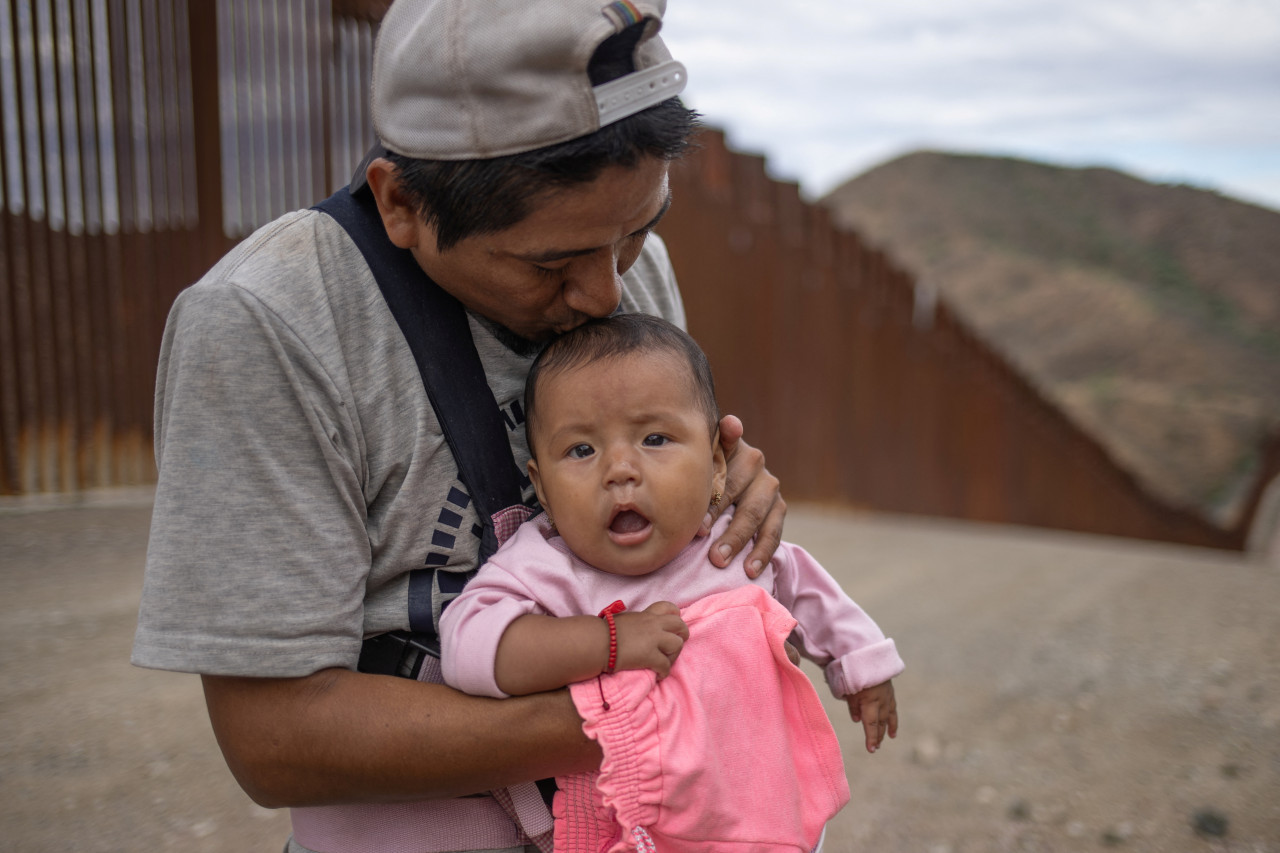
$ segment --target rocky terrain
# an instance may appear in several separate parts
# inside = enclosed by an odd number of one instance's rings
[[[1280,428],[1280,213],[1198,188],[1152,184],[1110,169],[1070,169],[1008,158],[919,152],[886,163],[846,182],[822,200],[840,223],[855,230],[939,291],[944,300],[1031,381],[1106,445],[1116,459],[1166,502],[1191,508],[1229,526],[1252,479],[1263,446]]]

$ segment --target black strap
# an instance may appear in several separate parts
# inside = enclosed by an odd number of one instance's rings
[[[460,472],[459,476],[474,502],[482,527],[478,566],[498,548],[491,515],[522,500],[519,472],[512,454],[505,420],[488,385],[463,306],[426,275],[409,251],[397,248],[388,238],[371,192],[366,189],[354,194],[344,187],[314,207],[334,218],[348,233],[362,253],[417,362],[424,386]],[[412,631],[422,636],[405,642],[405,650],[425,646],[438,656],[432,607],[432,588],[436,569],[427,566],[409,573],[409,616]],[[363,671],[366,657],[374,658],[368,647],[360,665]],[[412,666],[414,677],[421,663]]]

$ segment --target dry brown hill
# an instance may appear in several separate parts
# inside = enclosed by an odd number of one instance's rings
[[[1152,184],[1107,168],[1070,169],[1009,158],[918,152],[893,160],[844,183],[822,200],[840,222],[887,251],[925,283],[933,285],[958,314],[1112,451],[1115,457],[1165,500],[1199,510],[1224,523],[1234,520],[1243,491],[1251,484],[1264,440],[1280,423],[1280,213],[1194,187]]]

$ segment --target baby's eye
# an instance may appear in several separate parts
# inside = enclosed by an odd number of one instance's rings
[[[643,445],[647,447],[659,447],[665,445],[669,440],[667,437],[659,434],[649,434],[643,441]]]
[[[583,443],[570,448],[567,455],[571,458],[580,459],[588,457],[594,452],[592,447],[588,444]]]

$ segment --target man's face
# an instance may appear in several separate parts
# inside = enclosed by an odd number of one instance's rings
[[[636,167],[608,167],[594,182],[553,192],[539,201],[531,214],[518,224],[498,233],[473,235],[442,252],[437,249],[435,230],[420,221],[410,249],[426,274],[470,309],[527,340],[540,341],[573,328],[591,318],[611,315],[621,301],[622,275],[635,262],[648,235],[669,205],[668,163],[647,156]]]

